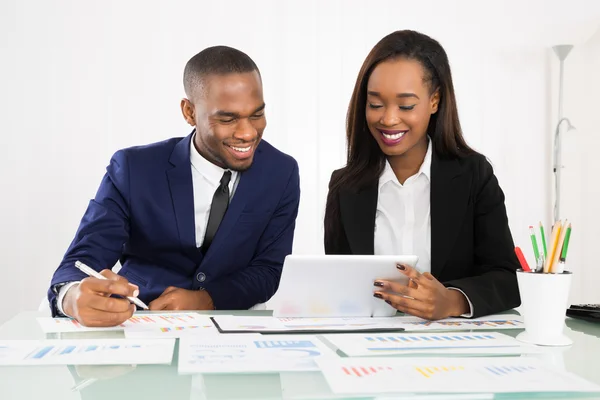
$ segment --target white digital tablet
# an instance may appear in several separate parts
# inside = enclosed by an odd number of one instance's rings
[[[268,307],[272,309],[274,317],[381,317],[394,315],[397,311],[381,299],[376,298],[372,295],[377,289],[374,285],[375,280],[384,279],[407,284],[409,279],[396,268],[397,263],[415,267],[418,260],[417,256],[330,255],[288,255],[285,260],[279,287],[276,293],[268,303]]]

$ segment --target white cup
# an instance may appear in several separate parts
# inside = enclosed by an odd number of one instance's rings
[[[526,329],[515,338],[521,341],[532,344],[550,346],[567,346],[573,344],[572,340],[563,334],[565,323],[566,311],[568,307],[568,300],[572,277],[572,273],[567,271],[559,274],[525,272],[518,269],[517,277],[521,300],[521,307]]]

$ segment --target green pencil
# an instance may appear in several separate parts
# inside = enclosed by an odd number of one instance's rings
[[[538,264],[540,257],[538,246],[536,238],[535,233],[533,226],[528,227],[530,231],[530,235],[533,247],[534,255],[534,256],[536,260],[536,265]]]
[[[546,239],[543,226],[541,222],[539,224],[542,242],[544,257],[547,258],[547,248]]]
[[[560,262],[565,262],[567,254],[569,243],[571,232],[571,224],[569,224],[567,228],[561,253],[560,258]]]

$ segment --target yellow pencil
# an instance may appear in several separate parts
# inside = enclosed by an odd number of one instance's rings
[[[556,221],[553,227],[550,240],[550,247],[548,253],[548,257],[547,257],[543,272],[548,274],[552,270],[552,266],[554,261],[557,250],[562,224],[560,220]]]
[[[552,264],[549,270],[549,273],[554,273],[558,272],[558,265],[565,237],[567,231],[568,221],[566,218],[561,228],[556,250],[554,256]]]

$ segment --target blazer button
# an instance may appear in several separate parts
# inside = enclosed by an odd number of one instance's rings
[[[200,282],[204,282],[206,280],[206,276],[203,272],[199,272],[196,277],[197,281]]]

